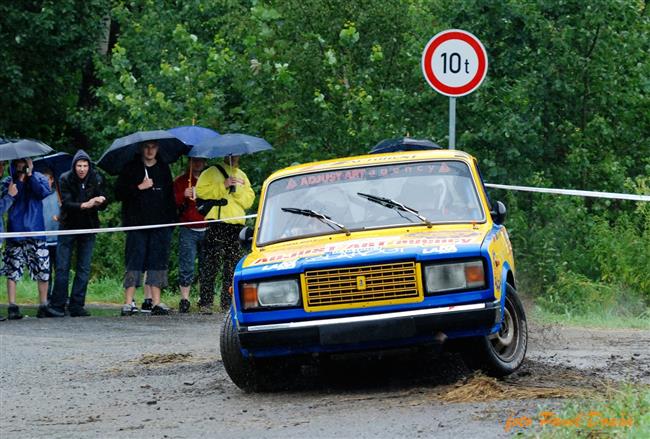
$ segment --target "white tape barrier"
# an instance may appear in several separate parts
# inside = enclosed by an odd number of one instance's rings
[[[216,220],[207,220],[191,222],[183,222],[164,224],[160,224],[137,226],[118,227],[106,228],[84,229],[63,230],[49,231],[15,232],[10,232],[0,233],[0,239],[9,238],[43,236],[49,236],[72,235],[116,232],[139,230],[144,230],[167,227],[184,226],[199,225],[207,223],[225,222],[227,221],[254,218],[258,215],[253,214],[238,217],[224,218]]]
[[[166,227],[187,226],[252,218],[257,218],[256,213],[251,215],[213,220],[208,220],[192,222],[182,222],[166,224],[160,224],[141,226],[117,227],[107,228],[85,229],[46,231],[22,232],[10,232],[0,233],[0,239],[22,237],[45,236],[76,235],[80,234],[99,233],[120,232],[138,230],[143,230]],[[564,195],[627,200],[640,201],[650,201],[650,196],[645,195],[625,194],[605,192],[563,189],[543,188],[495,184],[485,183],[485,186],[498,189],[513,190]]]
[[[575,190],[565,189],[543,188],[520,186],[493,184],[486,183],[485,186],[488,187],[500,189],[513,190],[553,194],[579,196],[586,197],[602,198],[628,200],[639,201],[650,201],[650,196],[648,195],[625,194],[593,191]]]

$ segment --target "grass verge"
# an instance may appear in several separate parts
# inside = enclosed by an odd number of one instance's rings
[[[647,308],[636,316],[622,315],[616,312],[609,310],[592,311],[579,314],[564,313],[562,314],[549,311],[536,304],[532,309],[530,317],[537,322],[544,324],[554,324],[568,326],[574,326],[613,329],[637,329],[650,330],[650,310]]]
[[[106,278],[92,280],[89,284],[86,299],[86,304],[121,305],[124,301],[124,292],[121,279]],[[25,279],[17,283],[17,304],[22,305],[34,305],[38,304],[38,293],[36,281]],[[174,308],[180,299],[180,294],[178,289],[167,288],[163,291],[161,300]],[[190,295],[190,300],[193,304],[198,302],[198,289],[193,285]],[[136,292],[136,302],[139,304],[142,300],[142,290],[140,287]],[[0,290],[6,290],[6,284],[2,278],[0,281]],[[6,295],[1,295],[0,301],[6,301]],[[217,285],[219,285],[221,279],[217,279]],[[215,297],[215,303],[218,303],[218,297]]]
[[[650,437],[650,387],[627,385],[619,389],[610,388],[601,396],[588,399],[573,400],[564,405],[560,410],[541,411],[534,425],[541,427],[540,431],[530,437],[547,438],[646,438]]]

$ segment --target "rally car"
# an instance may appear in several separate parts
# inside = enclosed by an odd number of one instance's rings
[[[527,326],[524,310],[516,291],[515,269],[511,244],[503,222],[507,211],[501,202],[490,203],[474,156],[454,149],[398,152],[343,158],[295,166],[273,173],[263,185],[256,227],[243,229],[240,238],[250,244],[250,252],[237,265],[234,276],[232,305],[224,320],[221,336],[221,352],[225,369],[235,384],[248,392],[271,388],[280,375],[295,373],[283,366],[285,359],[304,355],[317,356],[338,353],[381,350],[452,342],[461,347],[466,364],[496,377],[510,374],[523,363],[527,345]]]

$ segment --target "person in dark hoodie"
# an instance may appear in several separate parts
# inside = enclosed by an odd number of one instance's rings
[[[115,189],[116,198],[122,202],[122,221],[124,226],[136,226],[174,223],[177,219],[173,188],[173,181],[169,166],[158,158],[158,142],[148,140],[141,145],[141,154],[125,166],[118,178]],[[151,286],[152,300],[152,315],[169,314],[169,308],[160,301],[161,288],[167,284],[167,273],[172,233],[172,227],[159,227],[148,229],[127,231],[125,250],[126,271],[123,285],[125,289],[125,303],[122,309],[122,315],[129,315],[139,312],[138,308],[132,304],[137,284],[142,272],[147,272],[145,284]]]
[[[23,317],[15,302],[17,282],[23,277],[23,266],[27,265],[32,278],[37,280],[40,303],[37,316],[44,317],[46,312],[49,274],[49,260],[45,239],[42,235],[34,237],[7,238],[3,259],[4,265],[0,271],[0,275],[7,276],[8,314],[8,319],[19,319]],[[16,184],[17,193],[14,197],[13,203],[8,212],[8,232],[21,232],[44,231],[42,200],[52,192],[47,178],[42,174],[33,170],[32,160],[28,158],[13,160],[10,165],[11,183],[7,180],[3,181],[3,193],[10,184]]]
[[[89,155],[82,150],[78,150],[73,158],[71,170],[64,173],[60,176],[61,208],[59,219],[61,230],[94,229],[99,227],[98,211],[105,209],[108,203],[104,190],[102,176],[93,168]],[[63,316],[68,295],[69,278],[73,249],[77,252],[75,275],[69,300],[68,310],[71,317],[82,317],[91,315],[85,308],[85,300],[90,274],[91,261],[96,237],[94,233],[73,235],[59,235],[58,240],[56,273],[51,303],[47,306],[48,316],[57,317]]]

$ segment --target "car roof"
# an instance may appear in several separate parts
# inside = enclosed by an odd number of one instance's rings
[[[470,154],[457,150],[452,150],[445,149],[441,150],[403,151],[380,154],[363,155],[326,160],[291,166],[275,172],[267,179],[271,180],[288,176],[316,172],[374,165],[419,161],[447,159],[453,159],[471,162],[473,158]]]

